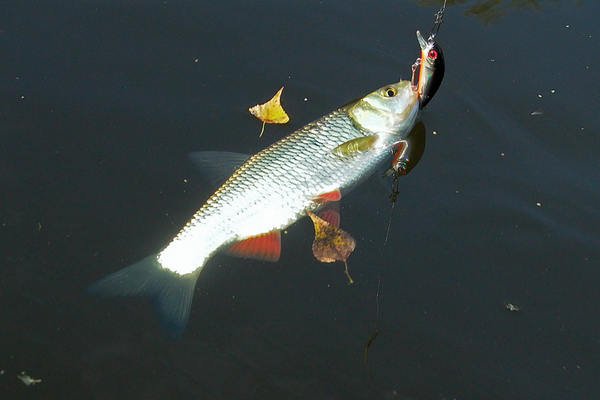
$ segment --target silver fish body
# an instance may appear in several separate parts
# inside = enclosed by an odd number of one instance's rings
[[[309,124],[278,141],[251,157],[236,170],[201,207],[190,220],[162,251],[99,281],[93,288],[95,292],[112,295],[148,294],[158,297],[159,309],[170,325],[181,327],[187,320],[192,294],[185,294],[183,301],[177,293],[183,290],[178,282],[189,281],[185,290],[193,292],[195,280],[211,255],[228,245],[247,238],[285,228],[319,206],[318,196],[337,190],[343,191],[373,173],[377,166],[390,155],[394,145],[407,136],[414,124],[419,110],[418,95],[407,80],[384,87]],[[369,148],[358,151],[351,150],[339,152],[335,150],[346,143],[371,136],[373,140]]]
[[[223,246],[246,238],[285,228],[305,215],[307,210],[313,210],[319,206],[318,195],[339,189],[343,191],[372,173],[375,167],[389,155],[394,142],[403,137],[391,138],[376,149],[349,157],[341,157],[333,153],[334,149],[342,143],[370,134],[352,121],[346,109],[342,108],[327,115],[273,144],[250,158],[214,193],[159,256],[159,260],[165,267],[181,274],[192,272],[205,263],[206,259]],[[185,259],[180,258],[180,254],[185,254]]]

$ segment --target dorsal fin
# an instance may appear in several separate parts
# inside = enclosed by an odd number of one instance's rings
[[[196,166],[199,171],[208,181],[210,183],[216,187],[219,186],[232,175],[234,171],[242,165],[250,156],[246,154],[222,151],[200,151],[190,153],[188,157],[192,163]]]

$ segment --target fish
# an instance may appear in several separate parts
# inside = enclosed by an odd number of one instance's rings
[[[394,147],[407,136],[415,124],[421,107],[421,94],[414,89],[411,81],[401,80],[384,86],[317,119],[251,156],[222,152],[198,152],[192,158],[200,167],[222,171],[233,170],[218,189],[214,192],[168,244],[158,252],[101,279],[89,287],[91,293],[106,296],[144,295],[153,298],[163,325],[175,336],[181,334],[187,324],[196,282],[210,258],[219,251],[242,257],[273,261],[277,261],[281,253],[281,231],[309,213],[316,211],[327,203],[338,201],[363,180],[372,175],[391,154]]]

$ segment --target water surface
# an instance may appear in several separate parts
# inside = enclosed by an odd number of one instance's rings
[[[224,150],[252,153],[342,104],[384,84],[408,76],[417,51],[414,30],[428,30],[439,2],[227,2],[223,4],[192,2],[105,2],[70,5],[24,2],[7,5],[0,21],[1,71],[0,219],[1,269],[0,393],[1,398],[178,399],[588,399],[598,397],[597,377],[600,372],[598,306],[600,226],[598,81],[599,5],[591,1],[451,1],[439,37],[446,55],[446,79],[422,118],[428,129],[427,148],[418,166],[401,181],[389,243],[382,245],[390,210],[388,181],[373,178],[342,201],[342,225],[358,239],[350,264],[357,285],[347,286],[341,265],[320,265],[311,255],[312,227],[307,219],[290,228],[284,238],[282,261],[274,264],[216,256],[199,279],[188,329],[179,341],[164,336],[150,304],[143,299],[98,300],[83,293],[88,284],[157,250],[174,235],[212,190],[188,162],[185,155],[194,150]],[[269,126],[261,140],[257,138],[260,125],[247,114],[246,108],[269,97],[285,83],[284,105],[293,119],[287,126]],[[370,349],[368,367],[363,362],[363,347],[377,325],[380,332]],[[21,370],[44,382],[28,388],[15,378]],[[381,316],[377,323],[375,296],[379,281]],[[519,312],[506,311],[507,302],[521,307]]]

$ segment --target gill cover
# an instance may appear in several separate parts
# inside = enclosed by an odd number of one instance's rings
[[[443,52],[440,46],[434,41],[432,36],[426,40],[419,31],[416,31],[417,37],[421,51],[420,58],[417,89],[420,102],[420,109],[424,108],[433,97],[440,86],[444,77],[445,67]]]
[[[418,98],[411,86],[411,82],[407,81],[402,81],[387,85],[371,93],[349,105],[348,112],[349,116],[357,126],[366,131],[377,135],[386,134],[396,134],[404,131],[412,127],[418,111]]]

